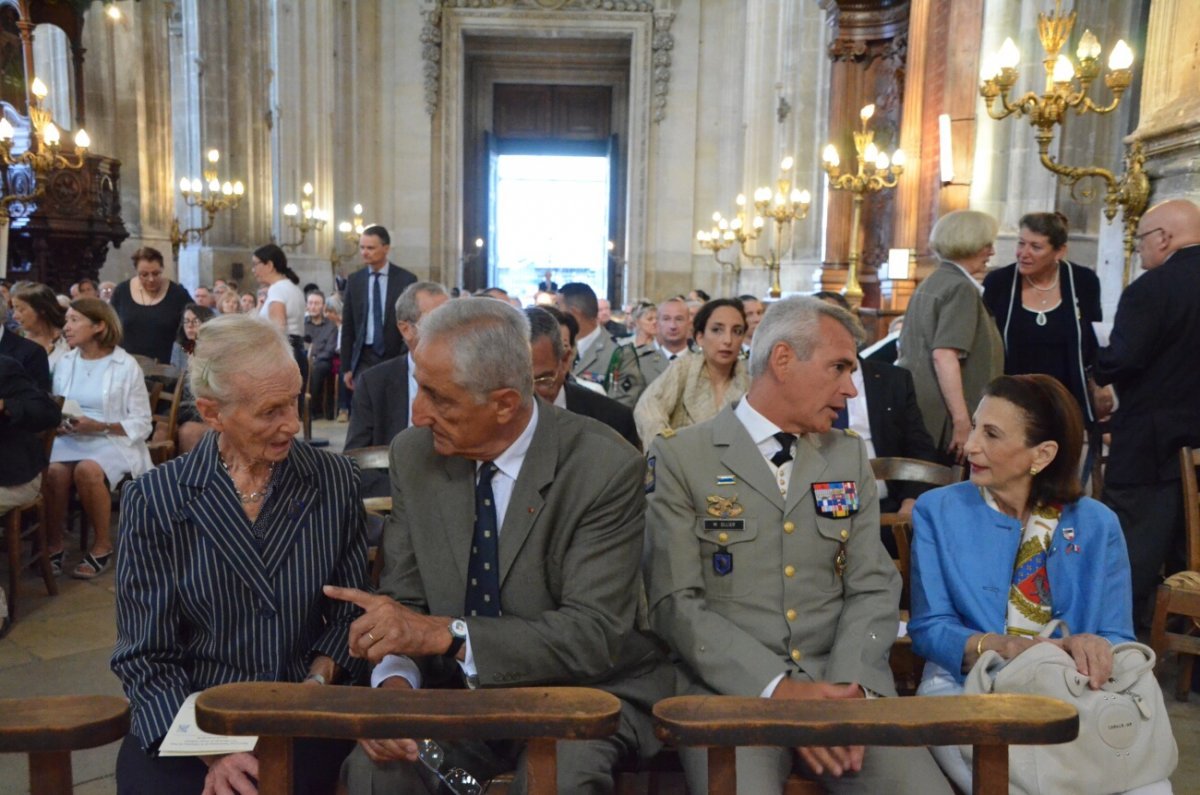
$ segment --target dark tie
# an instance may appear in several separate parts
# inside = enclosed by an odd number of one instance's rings
[[[383,302],[380,279],[381,272],[373,273],[372,298],[372,325],[373,341],[372,348],[377,355],[381,357],[385,354],[384,340],[383,309]]]
[[[480,469],[475,494],[475,524],[468,570],[468,582],[465,599],[465,614],[471,616],[500,616],[500,596],[498,564],[498,526],[492,482],[492,478],[498,470],[493,462],[485,462]]]
[[[792,446],[798,436],[788,433],[782,431],[774,434],[774,438],[780,443],[781,449],[774,454],[770,460],[776,467],[780,467],[784,464],[793,460],[792,451]]]
[[[833,428],[847,430],[849,426],[848,407],[844,407],[839,410],[838,414],[833,424]]]

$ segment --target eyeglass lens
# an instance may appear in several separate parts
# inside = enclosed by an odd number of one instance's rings
[[[418,757],[422,764],[436,776],[455,795],[480,795],[482,790],[476,779],[468,772],[460,768],[453,768],[442,774],[441,768],[445,760],[443,750],[435,741],[428,739],[418,741]]]

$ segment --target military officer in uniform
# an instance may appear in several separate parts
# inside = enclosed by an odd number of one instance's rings
[[[722,694],[784,699],[837,699],[896,695],[887,656],[897,635],[900,577],[880,541],[875,481],[862,440],[831,427],[847,398],[852,397],[858,328],[849,313],[806,296],[773,303],[756,331],[750,359],[751,387],[745,398],[708,421],[657,438],[650,449],[647,474],[649,555],[646,574],[651,627],[671,648],[680,663],[679,694]],[[738,793],[779,793],[796,763],[835,793],[951,793],[927,748],[841,747],[755,748],[737,750]],[[707,792],[705,750],[680,751],[690,791]]]
[[[662,374],[678,356],[688,352],[688,336],[691,326],[686,302],[680,297],[674,297],[662,302],[657,308],[657,330],[655,338],[649,342],[636,346],[629,344],[623,346],[610,378],[608,396],[633,409],[647,386]]]

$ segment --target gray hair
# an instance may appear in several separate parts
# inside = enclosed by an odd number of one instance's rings
[[[864,336],[862,328],[853,315],[840,307],[810,296],[793,296],[773,303],[769,306],[755,332],[751,345],[749,372],[751,378],[756,378],[767,372],[772,350],[781,342],[787,344],[799,359],[808,360],[821,339],[820,320],[822,316],[833,318],[848,331],[854,340],[856,347],[862,343]]]
[[[419,323],[421,316],[421,312],[418,303],[418,295],[422,293],[433,295],[441,295],[449,298],[449,293],[442,284],[428,281],[418,281],[406,287],[397,300],[394,307],[397,322],[407,322],[413,324]]]
[[[511,388],[517,390],[526,406],[533,400],[532,369],[529,321],[523,313],[505,302],[494,300],[449,301],[421,319],[417,327],[422,347],[441,338],[453,338],[451,347],[456,383],[472,394],[482,404],[489,393],[497,389]]]
[[[188,370],[189,386],[195,398],[207,398],[226,403],[234,398],[230,384],[231,378],[241,373],[253,378],[269,372],[275,372],[281,367],[296,367],[292,349],[282,331],[277,325],[256,315],[238,314],[218,315],[203,324],[198,331],[194,355]]]
[[[999,226],[997,220],[989,214],[977,211],[961,210],[946,214],[936,222],[931,232],[929,243],[931,249],[943,259],[957,262],[962,259],[970,257],[995,241]]]
[[[556,360],[561,360],[566,352],[558,320],[544,308],[533,306],[523,310],[530,324],[530,340],[531,346],[544,338],[549,339]]]

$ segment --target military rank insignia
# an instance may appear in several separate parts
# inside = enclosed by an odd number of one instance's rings
[[[843,481],[841,482],[831,482],[813,483],[812,487],[817,513],[822,516],[833,518],[845,518],[859,511],[859,501],[857,493],[856,481]]]
[[[644,481],[644,490],[646,494],[654,493],[656,482],[656,456],[650,456],[647,460],[646,471]]]

